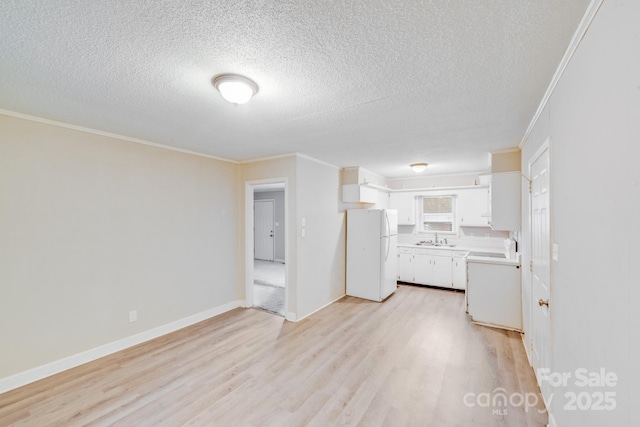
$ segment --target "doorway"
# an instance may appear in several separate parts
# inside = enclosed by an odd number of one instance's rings
[[[532,355],[532,362],[541,391],[547,405],[547,409],[550,411],[551,388],[546,376],[550,373],[551,353],[552,349],[550,315],[551,255],[550,199],[549,160],[549,142],[548,138],[529,163],[529,171],[531,179],[531,258],[532,262],[531,287],[531,319],[532,339],[531,343]]]
[[[287,196],[286,179],[248,182],[246,186],[246,209],[245,213],[246,221],[246,266],[245,270],[246,278],[245,292],[246,296],[246,306],[251,307],[284,317],[287,313],[287,262],[286,228],[287,220],[286,204]]]

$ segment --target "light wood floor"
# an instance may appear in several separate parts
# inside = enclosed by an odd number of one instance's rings
[[[304,426],[360,425],[365,426],[542,426],[548,421],[542,405],[525,411],[524,406],[490,407],[464,405],[463,399],[468,392],[467,402],[476,403],[475,397],[482,393],[494,395],[497,388],[503,387],[506,393],[538,393],[532,369],[528,365],[519,334],[470,324],[464,309],[464,293],[400,285],[397,292],[383,304],[347,297],[298,323],[285,322],[281,317],[252,309],[238,309],[165,336],[4,394],[0,395],[0,425],[31,426],[124,425]]]

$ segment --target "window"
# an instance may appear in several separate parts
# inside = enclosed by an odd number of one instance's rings
[[[420,232],[432,232],[455,233],[455,203],[454,196],[450,195],[446,196],[434,196],[422,197],[420,217]]]

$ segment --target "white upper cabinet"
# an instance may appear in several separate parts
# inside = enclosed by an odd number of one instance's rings
[[[342,198],[343,202],[354,203],[365,203],[374,204],[378,202],[378,192],[376,189],[369,187],[365,185],[353,184],[348,184],[342,186]]]
[[[493,230],[515,231],[520,229],[521,209],[521,183],[520,172],[509,172],[492,174],[489,193],[490,197],[490,225]]]
[[[415,193],[403,192],[395,192],[390,194],[389,202],[390,208],[398,210],[398,225],[416,225],[416,218]]]
[[[469,189],[459,190],[457,203],[458,221],[459,226],[476,227],[489,227],[489,211],[488,200],[489,202],[488,188],[473,188]]]

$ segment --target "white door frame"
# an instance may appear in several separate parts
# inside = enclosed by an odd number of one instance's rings
[[[551,257],[552,252],[551,247],[553,240],[553,223],[551,219],[552,210],[551,185],[550,179],[551,175],[551,139],[549,136],[530,159],[528,163],[528,171],[530,179],[533,180],[532,171],[532,166],[546,151],[548,154],[548,163],[547,167],[548,179],[548,224],[549,234],[548,238],[549,248],[549,278],[549,301],[548,350],[549,354],[548,358],[550,366],[546,367],[552,372],[553,370],[551,366],[552,362],[553,349],[552,328],[551,320],[552,312],[551,306],[552,276],[553,265]],[[534,297],[533,287],[534,285],[533,274],[530,270],[531,279],[530,284],[531,305],[530,310],[530,323],[531,327],[529,344],[531,351],[531,364],[534,365],[533,340],[532,334],[534,329],[534,310],[539,309],[538,304]],[[533,266],[533,246],[534,240],[532,223],[533,219],[533,193],[529,193],[529,209],[530,253],[530,258]],[[540,372],[537,371],[535,366],[533,366],[538,383],[541,387],[541,381],[547,381],[547,379],[540,378]],[[545,402],[550,419],[552,417],[550,402]]]
[[[288,177],[275,178],[249,181],[245,181],[245,268],[245,296],[244,307],[253,307],[254,261],[254,187],[264,184],[284,183],[284,213],[285,211],[284,226],[285,260],[285,302],[284,306],[285,316],[286,320],[295,320],[295,313],[289,312],[289,294],[290,288],[289,283],[290,273],[288,231],[290,218],[288,198]]]
[[[254,209],[256,203],[260,203],[269,202],[272,204],[272,218],[273,220],[271,225],[272,241],[271,239],[272,252],[272,256],[269,261],[275,261],[275,203],[275,199],[255,199],[254,195]],[[255,208],[254,210],[254,246],[255,244]],[[254,259],[260,259],[262,258],[255,258],[255,245],[254,248]]]

